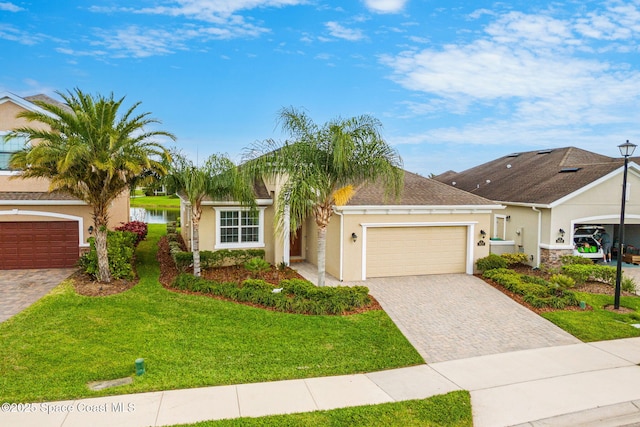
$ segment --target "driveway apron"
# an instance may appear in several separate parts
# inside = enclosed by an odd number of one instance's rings
[[[463,274],[450,274],[369,279],[361,284],[366,286],[402,332],[428,363],[439,362],[514,351],[580,343],[580,341],[543,318],[515,302],[477,277]]]
[[[62,269],[37,269],[15,270],[0,270],[0,322],[4,321],[23,310],[41,298],[75,271],[72,267]]]

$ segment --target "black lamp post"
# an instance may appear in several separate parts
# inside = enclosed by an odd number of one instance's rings
[[[627,177],[628,165],[628,158],[633,155],[636,145],[631,143],[627,139],[626,143],[617,146],[620,150],[621,154],[624,158],[624,165],[622,193],[620,220],[618,238],[617,270],[616,279],[614,303],[614,309],[619,309],[620,305],[621,284],[622,272],[622,258],[624,234],[624,223],[625,215],[626,193]]]

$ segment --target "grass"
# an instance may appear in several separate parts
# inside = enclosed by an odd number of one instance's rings
[[[604,306],[613,304],[613,296],[584,293],[576,292],[578,299],[593,307],[593,311],[559,311],[544,313],[542,316],[584,342],[588,342],[635,337],[640,336],[640,330],[630,325],[640,323],[640,297],[621,297],[621,306],[635,310],[632,314],[616,313],[603,309]]]
[[[155,257],[157,242],[163,231],[163,225],[150,225],[147,240],[141,243],[137,252],[137,268],[141,283],[123,293],[107,297],[87,297],[76,294],[70,283],[65,282],[31,307],[0,325],[0,401],[31,402],[172,389],[358,373],[425,363],[383,310],[348,316],[310,316],[279,313],[199,296],[180,294],[166,290],[158,283],[159,269]],[[145,358],[147,374],[134,378],[133,384],[95,392],[87,389],[86,382],[133,376],[135,358]]]
[[[469,393],[465,391],[457,391],[442,395],[435,396],[428,399],[389,403],[377,405],[363,406],[297,414],[272,416],[255,418],[241,418],[229,420],[209,421],[188,425],[192,427],[301,427],[312,426],[321,427],[326,426],[379,427],[443,426],[460,427],[473,425],[470,397]]]
[[[143,196],[137,196],[130,199],[130,206],[135,207],[151,209],[168,208],[180,208],[180,200],[177,196],[173,195],[159,196]]]

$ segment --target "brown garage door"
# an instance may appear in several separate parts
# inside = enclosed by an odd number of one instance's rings
[[[74,221],[49,221],[47,222],[0,222],[0,269],[62,268],[73,267],[79,258],[78,236],[78,223]]]
[[[372,228],[367,231],[367,239],[366,278],[449,273],[464,273],[466,269],[466,256],[467,230],[465,226],[433,226],[431,227],[392,227]]]

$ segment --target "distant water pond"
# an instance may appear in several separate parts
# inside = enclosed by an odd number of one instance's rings
[[[157,209],[135,208],[130,208],[130,221],[142,221],[151,224],[163,224],[177,220],[180,215],[179,209]]]

